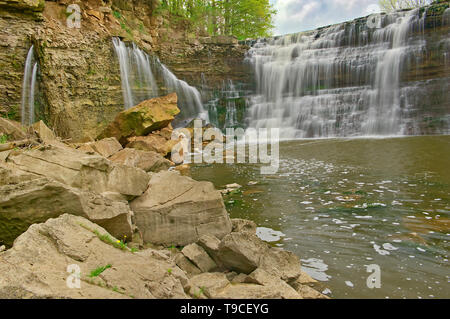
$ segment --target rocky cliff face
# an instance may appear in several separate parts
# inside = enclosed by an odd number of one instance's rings
[[[42,119],[61,136],[77,141],[94,139],[123,108],[119,65],[111,40],[113,36],[134,42],[151,55],[161,55],[162,61],[168,65],[178,77],[185,80],[200,79],[202,73],[220,83],[226,74],[232,73],[233,65],[243,59],[244,50],[234,41],[227,39],[219,39],[203,38],[202,44],[196,40],[186,40],[182,33],[176,41],[172,41],[174,34],[178,34],[175,27],[171,27],[167,17],[152,16],[154,1],[123,1],[119,0],[109,1],[96,0],[82,1],[37,1],[13,0],[0,3],[0,37],[1,41],[0,62],[2,69],[0,76],[0,111],[2,116],[20,120],[21,94],[25,62],[29,48],[34,45],[36,59],[39,65],[35,103],[36,119]],[[69,4],[79,5],[81,18],[81,28],[69,28],[66,20],[72,16],[67,10]]]

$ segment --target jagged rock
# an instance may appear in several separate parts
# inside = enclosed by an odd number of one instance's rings
[[[150,151],[158,153],[163,156],[167,156],[171,152],[173,148],[178,142],[177,140],[168,140],[163,137],[155,134],[151,134],[147,136],[140,136],[132,137],[127,139],[128,142],[126,146],[127,148],[131,148],[143,151]]]
[[[170,161],[166,159],[161,155],[155,152],[146,151],[142,151],[130,148],[125,148],[112,156],[108,159],[113,162],[125,165],[139,168],[147,172],[157,172],[169,169],[173,165]]]
[[[297,279],[290,283],[293,287],[296,284],[313,284],[318,282],[318,281],[314,279],[309,275],[306,272],[302,271],[301,271],[300,275]]]
[[[52,130],[46,126],[44,122],[41,119],[40,121],[35,123],[32,125],[32,129],[42,142],[46,144],[52,144],[64,147],[65,145],[61,142],[58,139]]]
[[[0,298],[160,298],[164,299],[173,298],[186,298],[179,276],[167,270],[176,268],[173,263],[152,258],[145,251],[134,253],[126,249],[122,250],[101,240],[94,231],[105,236],[110,236],[103,228],[81,217],[65,214],[56,219],[51,219],[43,224],[34,224],[16,240],[13,247],[7,251],[2,253],[0,260]],[[69,287],[67,283],[76,284],[68,271],[70,265],[78,267],[81,272],[80,289]],[[99,275],[91,278],[87,277],[94,269],[111,265]]]
[[[267,244],[254,235],[251,235],[247,233],[237,233],[233,232],[225,236],[220,243],[218,257],[226,268],[242,273],[249,274],[259,267],[261,257],[268,253],[270,248]]]
[[[205,250],[197,244],[193,243],[183,248],[182,251],[183,255],[185,256],[192,262],[203,272],[209,272],[217,268],[216,264],[211,258]]]
[[[17,183],[0,187],[0,242],[9,245],[32,224],[44,222],[50,218],[54,218],[66,213],[83,216],[105,228],[116,237],[124,238],[124,235],[131,239],[134,229],[131,221],[132,213],[126,202],[116,202],[109,200],[98,194],[77,189],[46,178],[31,176],[22,176],[17,172],[16,176],[21,176],[23,181]]]
[[[186,257],[182,254],[180,253],[176,255],[175,260],[176,265],[187,274],[188,278],[202,273],[202,271],[196,266]]]
[[[278,292],[283,299],[301,299],[301,297],[296,291],[296,290],[278,277],[272,275],[260,268],[258,268],[245,278],[245,283],[252,283],[269,287],[275,292]]]
[[[329,297],[306,285],[303,285],[299,284],[293,287],[302,298],[307,299],[330,299]]]
[[[117,140],[117,139],[113,137],[111,138],[107,138],[91,143],[90,144],[90,145],[95,152],[104,157],[108,158],[113,155],[117,153],[123,149],[121,145]]]
[[[180,111],[177,106],[177,96],[175,92],[166,96],[151,99],[144,101],[136,106],[118,114],[113,122],[100,134],[99,139],[107,137],[114,137],[123,144],[126,142],[126,138],[133,136],[144,136],[154,131],[159,130],[167,126],[174,120],[174,116],[178,114]]]
[[[45,176],[70,186],[96,192],[100,194],[106,192],[118,193],[131,198],[142,194],[146,190],[150,177],[147,173],[140,169],[113,163],[98,155],[92,155],[67,147],[62,147],[53,145],[49,145],[21,152],[11,153],[8,157],[7,162],[15,165],[22,170],[40,175]]]
[[[232,222],[233,232],[246,232],[255,236],[257,228],[257,224],[252,221],[241,219],[231,219]]]
[[[259,267],[260,267],[269,273],[282,279],[282,280],[289,281],[297,279],[301,273],[301,264],[299,259],[296,255],[291,252],[283,250],[276,248],[271,248],[267,253],[261,256],[259,263]]]
[[[7,135],[9,141],[10,140],[21,140],[26,138],[26,134],[25,130],[20,123],[0,117],[0,135]]]
[[[203,248],[219,267],[223,266],[222,265],[222,264],[218,256],[219,256],[219,249],[220,241],[217,237],[209,235],[202,235],[197,243],[199,246]]]
[[[1,245],[3,246],[0,246],[0,252],[2,252],[6,250],[6,246],[5,245]]]
[[[202,273],[204,274],[197,275],[191,278],[190,280],[192,287],[190,291],[190,295],[197,298],[205,297],[210,298],[215,298],[219,295],[220,291],[230,284],[225,274],[221,273]]]
[[[203,235],[211,235],[222,238],[231,231],[231,223],[220,194],[214,187],[212,183],[206,182],[198,182],[174,172],[167,171],[153,174],[146,192],[130,204],[135,214],[136,223],[142,234],[145,242],[156,244],[184,246],[198,241],[199,237]]]

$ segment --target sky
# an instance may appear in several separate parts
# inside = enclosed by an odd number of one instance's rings
[[[274,35],[279,35],[311,30],[319,27],[342,22],[359,17],[366,16],[378,10],[378,0],[270,0],[274,7],[278,12],[275,18],[275,28],[273,31]]]

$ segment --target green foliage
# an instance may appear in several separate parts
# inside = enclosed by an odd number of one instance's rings
[[[7,143],[8,139],[8,136],[5,134],[1,134],[0,137],[0,144],[4,144]]]
[[[92,270],[89,276],[91,278],[97,277],[107,269],[111,268],[112,266],[113,265],[109,264],[108,265],[96,268],[97,269]]]
[[[235,36],[239,39],[256,38],[270,36],[273,28],[273,19],[276,12],[268,0],[172,0],[162,0],[158,8],[155,10],[156,14],[170,13],[173,18],[186,18],[194,28],[204,31],[212,35],[226,35]]]

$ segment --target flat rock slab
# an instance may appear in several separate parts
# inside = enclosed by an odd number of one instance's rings
[[[150,177],[147,173],[140,169],[114,163],[99,155],[92,155],[67,147],[63,147],[52,145],[48,145],[21,152],[13,152],[7,157],[7,162],[13,164],[18,168],[24,171],[48,177],[54,180],[70,186],[98,193],[113,192],[132,197],[140,196],[147,188]]]
[[[176,172],[161,172],[152,175],[147,191],[141,196],[132,201],[130,205],[135,214],[136,225],[142,233],[144,242],[169,246],[173,245],[184,246],[197,242],[202,235],[210,235],[222,238],[231,231],[231,222],[225,208],[221,194],[214,187],[212,183],[195,181],[188,177],[180,175]]]
[[[16,238],[28,229],[33,223],[41,223],[51,218],[55,218],[66,213],[82,216],[101,225],[116,237],[123,239],[124,237],[131,238],[134,230],[132,223],[132,213],[127,202],[112,201],[100,195],[91,192],[80,190],[46,178],[38,177],[31,179],[26,176],[21,182],[20,175],[16,174],[19,179],[18,183],[0,186],[0,243],[10,246]]]
[[[122,250],[102,240],[97,234],[116,240],[106,230],[82,217],[65,214],[55,219],[51,219],[43,224],[34,224],[16,240],[12,248],[0,254],[0,298],[74,298],[78,299],[131,298],[146,298],[177,299],[186,297],[181,281],[188,281],[176,265],[169,261],[154,257],[146,251],[134,253],[127,249]],[[103,266],[105,270],[96,276],[90,277],[91,272]],[[79,269],[80,288],[76,288],[76,269]],[[69,265],[72,270],[68,272]]]
[[[138,150],[131,148],[125,148],[109,158],[112,162],[128,166],[139,168],[147,172],[158,172],[163,170],[167,170],[174,164],[166,159],[161,155],[155,152],[149,151],[144,151]]]

